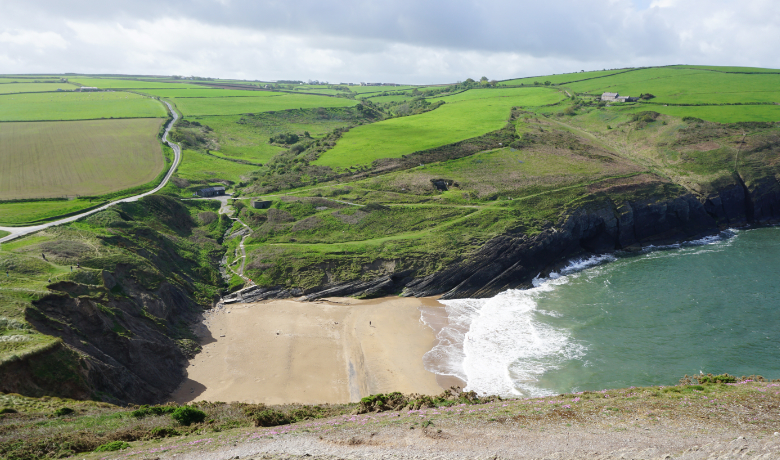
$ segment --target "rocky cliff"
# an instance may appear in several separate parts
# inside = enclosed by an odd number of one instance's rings
[[[241,295],[244,301],[301,296],[305,301],[330,296],[351,296],[369,297],[401,292],[405,296],[421,296],[440,295],[445,299],[490,297],[506,289],[530,287],[534,277],[547,274],[560,267],[573,257],[619,251],[633,251],[648,245],[660,245],[696,239],[715,234],[725,228],[780,221],[780,182],[772,175],[746,181],[736,174],[721,183],[715,191],[707,193],[682,192],[661,198],[621,199],[626,193],[601,192],[588,204],[571,210],[555,224],[549,224],[539,233],[531,235],[520,232],[502,234],[490,240],[474,253],[466,256],[443,270],[424,277],[414,277],[414,271],[390,272],[378,278],[329,284],[306,290],[281,286],[249,289]]]

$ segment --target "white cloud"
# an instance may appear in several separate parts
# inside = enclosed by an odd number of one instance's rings
[[[14,45],[30,46],[36,48],[52,48],[63,49],[67,47],[67,42],[58,34],[53,32],[18,29],[0,31],[0,43]]]
[[[397,0],[390,8],[365,0],[300,0],[292,3],[275,0],[170,0],[164,1],[118,0],[109,4],[95,0],[29,0],[25,2],[11,0],[0,19],[0,37],[5,73],[60,72],[175,74],[260,79],[322,79],[332,81],[389,81],[415,83],[449,82],[482,75],[498,79],[511,77],[618,67],[683,63],[780,67],[780,59],[775,50],[780,40],[780,3],[772,0],[745,0],[739,3],[727,0],[568,0],[543,3],[467,0],[435,1]]]

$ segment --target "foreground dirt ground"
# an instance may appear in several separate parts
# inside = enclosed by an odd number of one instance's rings
[[[315,419],[284,426],[236,430],[156,441],[134,443],[133,448],[108,456],[104,454],[93,458],[188,459],[290,459],[294,458],[345,459],[427,458],[434,459],[641,459],[780,459],[780,383],[749,381],[745,383],[639,388],[561,395],[543,398],[506,400],[476,405],[459,404],[434,408],[354,414],[326,419]]]

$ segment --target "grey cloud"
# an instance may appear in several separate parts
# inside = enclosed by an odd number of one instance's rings
[[[294,2],[237,0],[151,1],[41,0],[23,1],[4,1],[0,24],[0,63],[6,72],[52,71],[173,73],[262,78],[313,78],[334,80],[384,79],[420,83],[457,80],[480,72],[498,78],[597,68],[684,63],[756,65],[778,67],[780,59],[774,54],[780,32],[780,4],[770,0],[733,1],[725,0],[651,0],[649,8],[638,10],[635,0],[564,0],[536,2],[462,0],[427,2],[400,0],[393,2],[303,0]],[[14,34],[35,32],[59,35],[67,46],[58,49],[30,44],[2,42],[3,33]]]

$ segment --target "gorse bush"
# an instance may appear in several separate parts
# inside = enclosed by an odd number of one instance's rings
[[[204,421],[206,417],[206,413],[200,410],[190,406],[182,406],[177,408],[172,412],[171,417],[182,425],[188,426],[194,423],[200,423]]]
[[[293,418],[287,414],[278,410],[272,409],[266,409],[252,414],[251,416],[256,426],[263,427],[268,427],[288,424],[293,422]]]
[[[162,427],[157,427],[152,429],[149,433],[149,437],[156,439],[177,436],[181,434],[178,430],[172,428]]]
[[[172,413],[179,407],[175,406],[153,406],[143,405],[138,409],[131,412],[131,416],[138,418],[143,418],[147,416],[158,416]]]
[[[306,420],[314,419],[334,415],[336,409],[332,407],[312,406],[301,406],[285,411],[267,408],[263,404],[245,409],[245,413],[253,422],[255,426],[264,427],[268,427],[288,424]]]
[[[276,135],[269,138],[269,142],[279,144],[289,145],[297,143],[300,139],[299,135],[292,133],[282,133]]]

